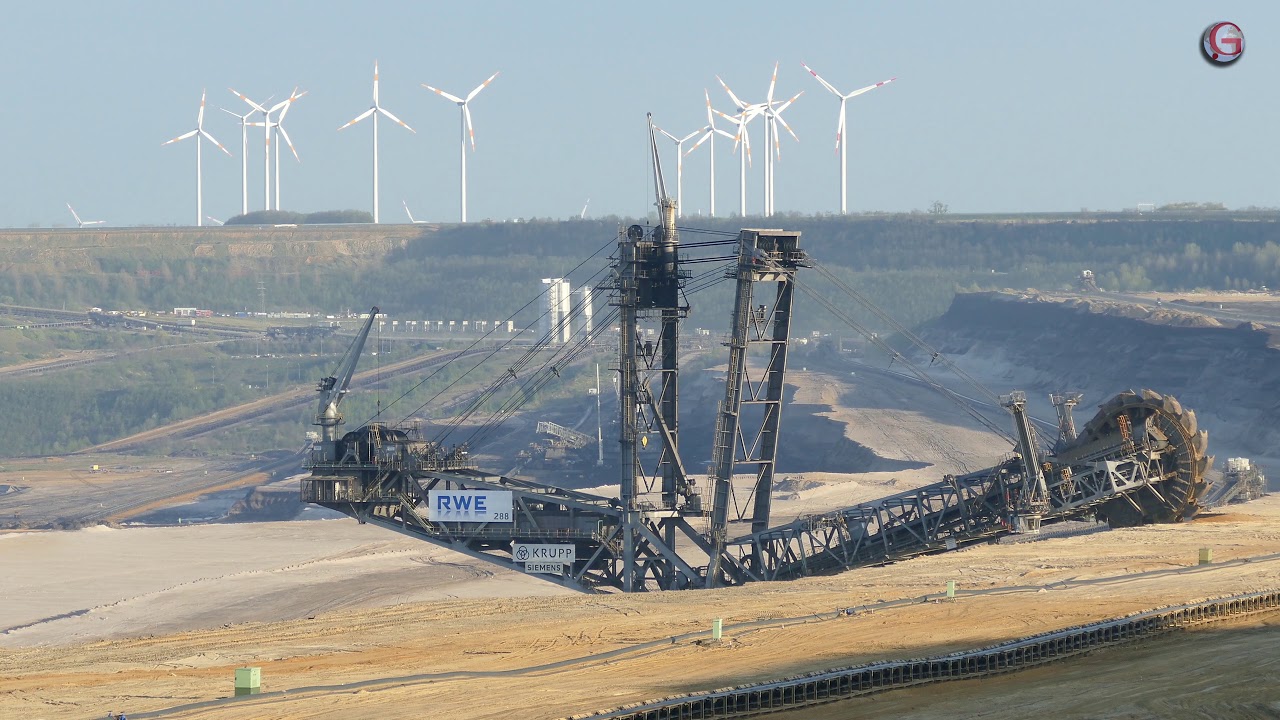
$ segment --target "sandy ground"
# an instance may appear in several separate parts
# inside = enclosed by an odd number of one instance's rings
[[[423,717],[496,718],[557,717],[651,698],[887,658],[914,657],[989,643],[1158,606],[1280,586],[1280,535],[1280,498],[1272,497],[1188,524],[1111,531],[1011,544],[991,545],[828,577],[711,591],[605,596],[528,594],[546,587],[519,576],[439,587],[407,558],[430,550],[346,521],[63,533],[69,559],[101,539],[133,536],[132,548],[170,548],[191,576],[210,580],[174,587],[175,576],[156,580],[172,589],[134,593],[118,604],[90,602],[103,575],[88,563],[67,563],[59,588],[24,579],[26,593],[41,593],[43,608],[94,607],[85,615],[37,624],[0,636],[0,709],[34,718],[85,717],[123,708],[134,714],[165,709],[164,717]],[[229,696],[235,666],[262,666],[265,691],[289,692],[187,709],[183,707]],[[986,592],[949,603],[925,601],[876,610],[876,602],[938,594],[950,578],[965,592]],[[114,568],[115,582],[134,587],[163,564],[144,555]],[[18,546],[30,534],[0,540],[0,570],[9,578]],[[718,645],[698,643],[716,616],[726,620],[726,641]],[[5,617],[31,617],[30,603],[6,601]],[[1215,565],[1195,567],[1197,549],[1213,547]],[[853,618],[833,619],[835,607],[870,606]],[[192,533],[242,533],[240,540],[208,534],[193,542],[180,537]],[[343,557],[342,541],[366,549]],[[740,627],[765,618],[781,621],[764,627]],[[358,608],[366,600],[379,608],[325,611],[326,607]],[[1170,646],[1168,662],[1176,662],[1177,643]],[[219,552],[193,550],[201,543]],[[172,632],[182,624],[199,630]]]
[[[337,609],[371,608],[404,603],[498,594],[565,594],[571,592],[523,575],[470,561],[462,555],[346,519],[283,523],[253,523],[116,529],[100,526],[74,532],[34,532],[0,535],[0,561],[6,591],[0,595],[0,648],[117,638],[255,621],[294,620]]]

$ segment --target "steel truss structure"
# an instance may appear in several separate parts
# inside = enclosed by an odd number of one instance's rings
[[[1052,454],[1042,455],[1021,392],[1001,399],[1013,416],[1020,451],[992,467],[872,502],[770,526],[796,274],[810,263],[794,231],[751,229],[739,231],[730,278],[736,281],[725,388],[718,410],[706,487],[700,488],[680,455],[678,343],[681,323],[688,315],[674,201],[666,196],[652,126],[650,136],[660,223],[648,230],[636,224],[619,233],[610,291],[619,316],[619,496],[610,498],[480,472],[472,466],[465,447],[445,448],[376,422],[337,438],[338,408],[377,307],[336,375],[321,382],[316,422],[325,431],[309,462],[313,474],[302,481],[302,500],[517,571],[530,569],[515,556],[517,546],[544,542],[572,550],[572,560],[538,572],[548,581],[583,591],[673,590],[792,578],[939,552],[1091,513],[1115,525],[1173,521],[1193,514],[1206,487],[1205,434],[1174,398],[1147,391],[1113,397],[1077,435],[1071,413],[1079,394],[1055,396],[1061,430]],[[473,522],[434,522],[429,508],[433,493],[461,491],[510,492],[512,517]]]

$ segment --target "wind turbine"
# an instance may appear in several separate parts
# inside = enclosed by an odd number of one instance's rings
[[[426,220],[418,220],[414,219],[408,207],[406,202],[402,199],[402,204],[409,219],[412,224],[424,224],[430,222]]]
[[[234,94],[251,106],[254,111],[262,113],[264,119],[259,123],[247,123],[251,126],[264,126],[264,210],[271,210],[270,147],[271,124],[269,115],[270,111],[264,106],[253,101],[246,96],[232,88],[227,88]],[[244,173],[247,181],[247,158],[243,164],[246,169]],[[245,147],[247,151],[247,138]],[[245,203],[247,212],[247,199]]]
[[[279,111],[279,116],[273,125],[276,134],[282,137],[295,157],[296,161],[300,162],[300,158],[283,126],[283,122],[292,104],[305,95],[310,91],[303,91],[300,95],[295,87],[289,98],[273,106],[268,112],[272,113]],[[275,201],[274,208],[280,211],[280,187],[279,136],[275,146]]]
[[[472,152],[475,148],[474,134],[469,109],[469,102],[473,99],[498,76],[499,72],[495,73],[474,89],[464,99],[428,85],[422,83],[423,87],[457,104],[461,109],[461,178],[460,182],[461,192],[461,223],[467,222],[466,169],[466,149],[469,136]]]
[[[715,217],[715,167],[714,136],[718,134],[730,139],[734,139],[735,135],[715,127],[713,113],[718,112],[713,110],[709,98],[709,93],[704,87],[704,95],[706,99],[706,105],[708,124],[705,129],[705,134],[685,153],[686,157],[708,140],[712,141],[709,146],[710,166],[710,216]]]
[[[840,104],[836,140],[836,148],[840,153],[840,214],[846,214],[847,161],[846,119],[846,104],[847,100],[895,81],[896,77],[888,79],[846,94],[842,94],[833,86],[822,78],[812,69],[802,62],[802,66],[814,76],[820,84],[840,99]]]
[[[740,100],[720,77],[716,76],[722,86],[739,112],[736,118],[721,112],[715,111],[726,119],[736,124],[738,129],[735,138],[735,151],[737,151],[738,143],[742,143],[744,152],[740,157],[740,216],[745,217],[746,213],[746,173],[747,167],[750,162],[750,150],[748,126],[749,122],[763,113],[764,104],[747,104]]]
[[[195,129],[165,142],[162,146],[174,143],[192,137],[196,137],[196,177],[197,205],[196,209],[197,219],[197,226],[203,226],[202,197],[201,152],[201,138],[206,139],[216,145],[218,149],[232,157],[231,153],[202,127],[203,118],[205,107],[206,92],[202,89],[202,96],[197,118],[197,125]]]
[[[708,129],[704,128],[695,131],[682,138],[677,137],[655,125],[655,129],[675,143],[677,148],[677,217],[682,216],[682,175],[683,159],[685,154],[683,151],[683,144],[696,137]]]
[[[776,108],[773,97],[775,89],[779,63],[776,61],[763,109],[766,135],[765,158],[765,169],[764,216],[774,215],[775,161],[780,158],[781,146],[778,131],[778,124],[782,125],[798,143],[799,138],[780,115],[802,95],[803,90]]]
[[[589,197],[581,210],[579,220],[585,219],[585,217],[590,201]]]
[[[388,111],[380,106],[378,89],[379,83],[378,65],[375,60],[373,84],[373,104],[368,110],[337,129],[340,131],[359,122],[364,119],[372,116],[373,120],[373,217],[374,223],[379,223],[378,160],[378,114],[382,114],[411,132],[416,133],[412,128]]]
[[[78,228],[84,228],[85,226],[102,224],[106,221],[100,220],[93,220],[87,221],[80,218],[69,202],[65,204],[75,219]]]
[[[224,221],[218,219],[211,216],[206,216],[206,219],[213,223],[217,226],[221,226],[225,224]]]
[[[239,119],[242,130],[242,206],[241,215],[247,214],[248,210],[247,170],[248,154],[247,138],[248,118],[256,111],[252,109],[244,115],[239,115],[228,109],[222,108],[223,111]]]

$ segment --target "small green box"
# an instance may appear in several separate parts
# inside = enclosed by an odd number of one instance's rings
[[[260,688],[261,682],[261,669],[258,667],[243,667],[235,669],[235,695],[239,696],[257,694],[261,692]]]
[[[1199,549],[1199,564],[1202,565],[1212,564],[1212,548],[1204,547]]]

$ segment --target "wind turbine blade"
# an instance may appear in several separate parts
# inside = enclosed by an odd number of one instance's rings
[[[664,135],[673,141],[678,142],[680,140],[670,133],[662,129],[655,124],[654,127],[658,132]]]
[[[701,133],[705,132],[709,129],[704,127],[704,128],[695,131],[684,137],[676,141],[678,144],[682,144],[686,142],[695,137]]]
[[[228,114],[241,120],[242,122],[247,119],[248,115],[241,115],[234,112],[228,109],[219,107],[219,109]]]
[[[409,219],[413,223],[415,222],[413,217],[408,207],[406,201],[402,200],[402,204]]]
[[[287,145],[297,161],[300,162],[300,158],[285,129],[282,125],[277,124],[277,129],[283,137]]]
[[[898,78],[894,77],[857,90],[847,95],[843,96],[846,100],[870,91],[888,84],[896,80]]]
[[[713,131],[717,134],[729,139],[735,139],[736,137],[734,134],[719,128],[713,128]]]
[[[206,91],[202,89],[202,95],[198,113],[197,126],[198,128],[202,127],[203,118],[205,109],[206,99]]]
[[[417,132],[401,120],[385,109],[379,106],[376,110],[411,132],[415,133]]]
[[[734,95],[725,82],[717,75],[716,78],[737,108],[741,110],[746,108],[747,106]]]
[[[792,129],[780,115],[775,114],[774,117],[778,123],[780,123],[798,143],[799,139]],[[779,138],[777,137],[775,132],[775,143],[780,144]]]
[[[840,98],[844,96],[833,86],[819,76],[817,74],[814,70],[802,62],[802,66],[821,84],[828,90]]]
[[[846,122],[846,107],[845,103],[842,99],[839,115],[835,147],[837,152],[842,145]]]
[[[704,96],[706,100],[706,105],[708,125],[714,127],[713,111],[709,97],[709,91],[704,87]]]
[[[801,91],[778,107],[773,113],[776,117],[784,111],[804,94],[804,91]]]
[[[292,95],[280,105],[283,105],[277,122],[282,123],[286,116],[289,110],[297,100],[308,94],[309,91],[297,92],[296,86]]]
[[[211,142],[216,145],[218,149],[222,151],[230,157],[234,156],[218,141],[206,131],[200,129],[199,131],[200,135]]]
[[[255,111],[266,113],[269,111],[262,106],[248,98],[248,97],[232,88],[228,88],[232,93],[251,106]]]
[[[767,95],[766,102],[770,105],[772,105],[774,92],[775,90],[779,62],[775,60],[775,64]]]
[[[195,129],[165,142],[161,146],[170,144],[186,139],[195,135],[201,131],[199,129]]]
[[[376,107],[372,107],[339,128],[338,129],[339,131],[357,123],[373,114],[377,108]],[[257,123],[253,124],[257,126]]]
[[[75,219],[78,225],[83,224],[77,213],[73,209],[69,202],[65,204]]]
[[[375,65],[373,79],[373,102],[375,107],[379,104],[379,76],[378,63],[375,59]]]
[[[468,94],[464,102],[469,102],[476,96],[498,76],[499,72],[496,72]]]
[[[270,108],[270,112],[274,112],[278,110],[285,110],[300,98],[306,95],[310,91],[303,91],[302,93],[298,93],[296,86],[289,97],[276,104]]]
[[[707,140],[714,135],[714,129],[709,126],[704,128],[705,132],[691,148],[683,154],[687,157]]]
[[[420,84],[425,88],[451,101],[461,105],[465,103],[463,99],[439,89],[425,84]]]
[[[711,110],[716,114],[729,121],[735,124],[739,124],[741,119],[718,110]]]
[[[463,115],[470,140],[471,149],[474,153],[475,145],[474,134],[469,106],[464,103],[462,107]]]

